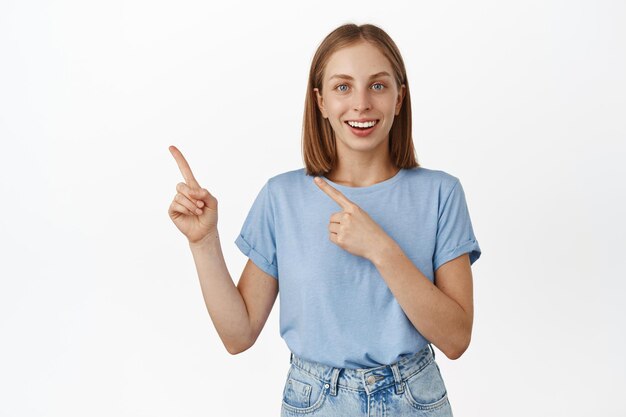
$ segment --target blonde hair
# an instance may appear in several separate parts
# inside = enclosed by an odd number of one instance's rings
[[[336,148],[335,135],[329,121],[323,117],[317,103],[314,89],[318,88],[322,92],[322,84],[325,67],[331,55],[339,49],[361,41],[366,41],[377,47],[389,61],[392,67],[397,86],[405,85],[405,95],[400,112],[394,119],[389,135],[389,152],[392,163],[399,168],[412,168],[420,166],[416,157],[412,136],[410,92],[404,62],[396,45],[389,35],[380,28],[371,24],[358,25],[354,24],[346,24],[337,28],[327,35],[317,49],[312,60],[308,81],[305,103],[303,123],[302,152],[307,175],[322,175],[330,171],[336,162]]]

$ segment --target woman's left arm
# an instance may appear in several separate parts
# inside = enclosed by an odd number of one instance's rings
[[[415,266],[393,239],[388,236],[370,260],[376,267],[412,324],[427,339],[434,344],[450,359],[458,359],[468,347],[470,342],[473,322],[473,284],[469,255],[466,253],[442,265],[435,272],[435,285]]]
[[[465,352],[470,342],[473,319],[472,277],[469,257],[467,253],[441,265],[435,272],[435,285],[409,260],[400,247],[366,212],[340,192],[322,179],[315,178],[316,185],[341,207],[342,211],[331,215],[329,224],[330,240],[346,251],[370,260],[376,267],[412,324],[424,337],[434,344],[450,359],[457,359]]]

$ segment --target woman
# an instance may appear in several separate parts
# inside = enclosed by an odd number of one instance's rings
[[[481,254],[470,220],[463,189],[458,178],[441,171],[422,168],[416,161],[411,134],[410,94],[404,64],[394,41],[377,26],[346,24],[332,31],[320,45],[311,64],[304,117],[303,148],[305,167],[269,178],[257,197],[235,242],[249,259],[236,288],[223,261],[217,228],[217,200],[197,183],[178,149],[170,147],[187,183],[177,185],[177,194],[168,211],[174,223],[189,239],[208,311],[227,350],[234,354],[251,348],[262,330],[280,288],[280,333],[292,353],[281,408],[282,416],[318,415],[322,416],[383,415],[452,415],[448,394],[430,343],[434,344],[451,359],[458,359],[469,345],[473,320],[473,303],[471,265]]]

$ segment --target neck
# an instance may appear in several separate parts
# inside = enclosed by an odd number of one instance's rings
[[[385,163],[373,161],[369,162],[348,164],[340,161],[331,171],[326,174],[326,178],[338,184],[353,187],[364,187],[380,183],[393,177],[401,170],[388,161]]]

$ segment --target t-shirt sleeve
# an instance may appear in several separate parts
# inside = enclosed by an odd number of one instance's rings
[[[480,258],[481,252],[479,245],[474,234],[463,188],[458,178],[448,196],[440,207],[439,212],[435,250],[433,258],[433,271],[436,271],[440,266],[449,261],[454,259],[463,254],[469,253],[470,265]]]
[[[276,250],[274,215],[268,180],[257,196],[245,220],[239,235],[236,239],[235,243],[244,255],[248,256],[258,267],[276,279],[278,279],[278,274]]]

